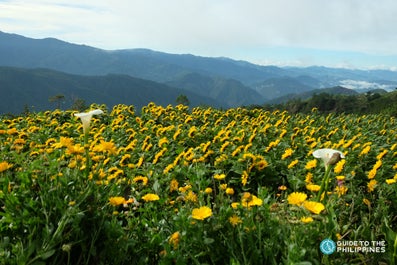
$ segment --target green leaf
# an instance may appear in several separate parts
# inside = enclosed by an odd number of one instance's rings
[[[204,238],[204,244],[208,244],[207,245],[214,243],[215,240],[212,238],[206,238],[208,237]]]
[[[54,249],[47,251],[41,254],[40,253],[40,257],[44,260],[48,259],[50,257],[55,253],[55,249]]]

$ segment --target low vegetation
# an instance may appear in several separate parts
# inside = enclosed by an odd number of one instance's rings
[[[105,106],[92,106],[92,120],[83,115],[75,116],[73,111],[52,111],[33,113],[18,117],[2,117],[0,123],[0,264],[281,264],[393,264],[397,259],[396,217],[397,145],[396,118],[386,115],[322,114],[315,108],[306,114],[292,114],[286,111],[237,108],[226,110],[199,107],[191,109],[183,105],[162,107],[151,103],[143,108],[138,116],[133,106],[118,105],[109,111]],[[319,248],[320,241],[327,238],[337,241],[375,241],[386,242],[382,253],[368,253],[364,252],[323,254]],[[342,152],[341,160],[334,163],[321,159],[320,151],[312,152],[323,148],[331,148]]]

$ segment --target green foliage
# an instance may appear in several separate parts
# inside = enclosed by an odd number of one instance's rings
[[[294,99],[282,104],[266,105],[263,107],[270,110],[275,109],[281,109],[286,110],[292,113],[310,113],[314,107],[315,108],[322,113],[345,113],[368,114],[378,114],[397,115],[397,92],[391,92],[387,93],[371,93],[351,95],[329,94],[325,93],[315,94],[310,98],[306,100]]]
[[[190,103],[190,102],[187,96],[182,94],[180,95],[176,98],[176,103],[179,104],[186,105],[187,107]]]
[[[102,109],[105,114],[93,117],[87,139],[83,134],[80,120],[72,112],[59,110],[33,113],[18,117],[2,117],[0,123],[0,264],[358,264],[391,264],[396,258],[397,248],[396,241],[397,209],[395,204],[397,169],[395,158],[397,146],[394,140],[397,134],[394,118],[386,115],[322,114],[316,109],[309,114],[291,114],[285,111],[270,111],[240,108],[226,110],[178,105],[163,107],[152,103],[142,108],[138,117],[134,106],[117,105],[109,111],[102,104],[90,107]],[[290,203],[289,196],[294,192],[304,193],[309,201],[316,201],[317,192],[308,188],[308,184],[320,184],[324,182],[324,165],[310,154],[317,148],[336,148],[346,155],[343,166],[336,164],[326,172],[329,182],[322,185],[328,193],[321,202],[325,209],[315,214],[303,205]],[[337,240],[374,240],[386,242],[385,253],[348,253],[336,252],[329,256],[322,254],[318,246],[325,237]],[[307,166],[313,160],[317,162],[313,167]]]

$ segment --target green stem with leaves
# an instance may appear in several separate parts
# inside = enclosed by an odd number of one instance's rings
[[[88,139],[89,135],[88,132],[84,132],[84,145],[85,155],[86,161],[85,168],[84,172],[86,177],[88,178],[90,170],[90,159],[89,150]]]
[[[331,166],[329,165],[325,167],[327,168],[326,169],[323,180],[322,181],[319,192],[316,199],[320,202],[321,198],[323,192],[325,192],[324,198],[325,198],[328,187],[329,179],[331,170]]]
[[[392,263],[390,264],[396,264],[397,260],[397,232],[396,234],[394,244],[394,249],[392,257]]]

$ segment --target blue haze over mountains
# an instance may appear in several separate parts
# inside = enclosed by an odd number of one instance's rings
[[[259,105],[270,102],[279,102],[301,95],[307,97],[314,93],[326,92],[351,94],[376,89],[390,91],[397,87],[397,72],[385,70],[358,70],[329,68],[317,66],[303,68],[293,67],[259,66],[245,61],[239,61],[221,57],[217,58],[202,57],[189,54],[169,54],[146,49],[104,50],[84,45],[77,45],[52,38],[40,39],[33,39],[14,34],[0,32],[0,88],[2,95],[0,102],[0,113],[17,113],[22,111],[25,105],[36,110],[54,109],[54,104],[49,102],[50,97],[61,94],[66,98],[61,107],[66,108],[71,105],[72,100],[78,98],[84,99],[88,104],[93,103],[106,104],[109,108],[118,103],[134,105],[139,109],[151,101],[163,105],[174,104],[177,97],[182,94],[187,96],[192,106],[203,105],[226,108],[247,105]]]

